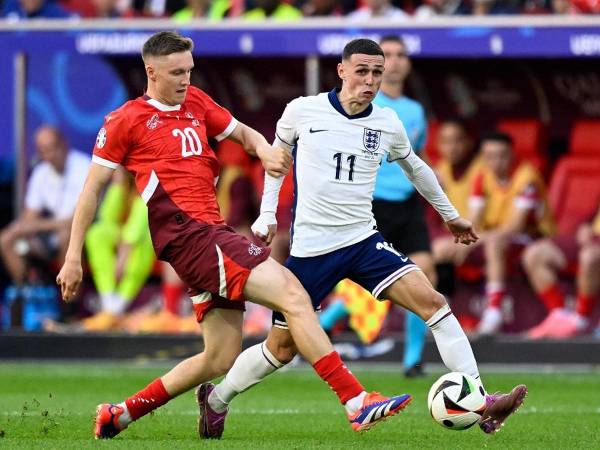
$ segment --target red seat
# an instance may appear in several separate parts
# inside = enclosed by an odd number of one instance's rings
[[[428,163],[432,166],[436,164],[441,158],[437,146],[438,134],[441,122],[436,120],[432,120],[428,122],[427,137],[424,150],[427,157]]]
[[[554,169],[549,190],[549,202],[557,223],[558,234],[573,234],[582,223],[590,219],[597,210],[600,203],[600,157],[567,156],[561,159]]]
[[[514,142],[514,148],[516,156],[520,160],[525,160],[531,163],[544,175],[547,169],[547,160],[545,156],[545,152],[547,145],[547,136],[545,128],[538,119],[506,119],[498,122],[496,127],[501,131],[511,136]]]
[[[571,130],[569,154],[574,155],[584,155],[600,157],[600,120],[581,120],[575,122]]]

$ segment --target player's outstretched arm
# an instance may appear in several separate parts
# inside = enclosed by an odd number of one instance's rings
[[[442,189],[432,169],[411,150],[410,150],[407,156],[396,160],[403,170],[407,177],[413,184],[417,190],[436,210],[442,217],[446,223],[449,229],[455,237],[456,242],[460,242],[467,245],[476,241],[478,237],[474,231],[471,222],[460,217],[457,211],[451,203]]]
[[[75,210],[71,227],[70,239],[64,263],[56,279],[57,283],[61,288],[62,299],[66,301],[71,301],[74,297],[80,285],[82,278],[82,270],[81,263],[82,251],[85,235],[94,217],[97,207],[100,194],[103,188],[113,175],[113,169],[102,166],[98,164],[92,163],[82,192],[79,197]]]
[[[281,148],[274,148],[267,142],[263,135],[243,123],[239,122],[235,129],[228,137],[234,141],[240,143],[249,154],[256,156],[260,159],[266,172],[275,177],[285,176],[291,167],[292,159],[290,153]]]

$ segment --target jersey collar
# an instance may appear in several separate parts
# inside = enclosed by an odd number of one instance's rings
[[[366,117],[370,115],[373,109],[373,105],[369,104],[367,108],[363,111],[357,114],[351,115],[347,114],[341,104],[337,95],[341,89],[339,88],[335,88],[329,92],[328,97],[330,103],[338,112],[344,116],[349,119],[356,119]]]
[[[179,111],[181,108],[181,104],[173,105],[167,105],[162,103],[157,100],[152,98],[147,95],[142,96],[146,102],[150,104],[156,108],[157,109],[164,112],[169,111]]]

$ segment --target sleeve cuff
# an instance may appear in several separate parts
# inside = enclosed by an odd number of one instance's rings
[[[100,157],[96,155],[92,155],[92,162],[93,162],[97,164],[114,170],[118,168],[119,164]]]
[[[223,132],[216,136],[215,135],[215,139],[219,142],[226,138],[231,134],[238,124],[239,122],[233,116],[229,124]]]

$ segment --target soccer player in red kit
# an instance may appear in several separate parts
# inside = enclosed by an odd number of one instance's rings
[[[408,394],[388,398],[375,393],[368,394],[343,363],[319,324],[306,291],[289,271],[269,257],[270,249],[255,244],[237,234],[223,222],[216,199],[215,185],[219,172],[219,164],[207,141],[210,136],[218,140],[228,138],[240,143],[251,154],[260,158],[268,174],[283,176],[290,168],[291,158],[283,149],[271,147],[259,132],[239,122],[201,90],[190,85],[190,75],[194,65],[192,54],[193,42],[175,32],[160,32],[150,37],[143,47],[142,54],[148,80],[146,95],[128,102],[108,115],[97,137],[92,163],[73,218],[70,241],[64,264],[57,278],[65,301],[71,300],[79,288],[82,277],[81,257],[84,235],[94,216],[101,191],[117,166],[121,165],[134,175],[137,188],[148,207],[149,222],[154,248],[159,259],[169,262],[189,288],[198,321],[203,323],[204,351],[183,361],[167,373],[121,403],[98,405],[95,432],[96,438],[112,438],[132,422],[199,384],[226,373],[241,350],[243,301],[247,299],[283,313],[300,352],[338,396],[345,408],[353,430],[362,431],[403,409],[412,400]],[[269,361],[269,351],[265,348],[264,357]]]

